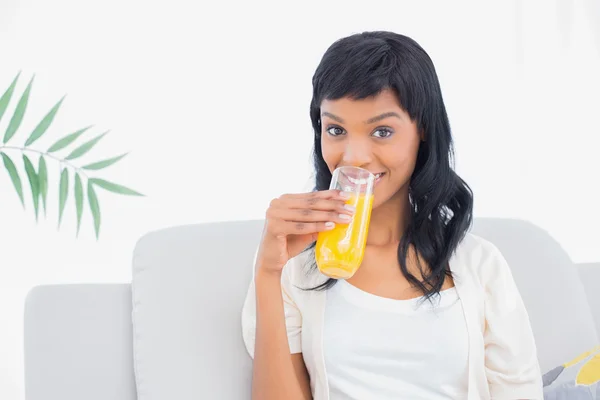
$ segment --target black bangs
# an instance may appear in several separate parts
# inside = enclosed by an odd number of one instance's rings
[[[313,102],[310,107],[313,114],[324,99],[334,100],[346,97],[358,100],[374,96],[387,88],[394,91],[401,106],[417,124],[419,129],[422,129],[422,116],[427,104],[427,97],[440,95],[435,70],[427,53],[413,40],[405,36],[397,35],[392,38],[389,32],[367,32],[339,40],[329,47],[313,77]]]

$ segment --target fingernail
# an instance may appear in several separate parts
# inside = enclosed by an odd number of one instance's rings
[[[351,220],[351,216],[346,214],[339,214],[339,218],[345,221],[349,221]]]
[[[329,229],[333,229],[335,227],[335,223],[331,222],[327,222],[325,225],[326,228]]]
[[[347,204],[343,206],[345,207],[344,208],[349,211],[354,213],[356,210],[356,208],[354,206]]]
[[[344,191],[340,191],[340,197],[344,198],[345,199],[349,199],[351,196],[351,194],[347,192]]]

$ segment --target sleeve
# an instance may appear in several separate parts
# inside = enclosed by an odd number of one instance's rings
[[[302,353],[301,342],[302,318],[300,311],[295,302],[292,296],[292,286],[290,280],[289,272],[295,259],[291,259],[286,265],[283,270],[281,284],[285,318],[290,354]],[[256,298],[254,278],[255,272],[256,253],[252,265],[253,270],[252,277],[245,300],[242,311],[242,329],[244,344],[249,354],[253,359],[254,353],[256,326]]]
[[[528,314],[514,280],[510,269],[504,257],[496,247],[493,245],[489,261],[484,267],[488,274],[485,285],[485,329],[484,333],[485,351],[485,367],[491,398],[495,400],[504,399],[508,400],[521,399],[543,400],[543,389],[542,378],[537,356],[537,350]]]

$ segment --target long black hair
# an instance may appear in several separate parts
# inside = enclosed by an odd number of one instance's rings
[[[331,173],[323,158],[321,146],[321,130],[320,107],[322,100],[334,100],[346,97],[358,100],[374,96],[389,88],[397,95],[400,105],[416,123],[418,131],[424,133],[424,139],[419,146],[415,169],[410,179],[409,190],[411,213],[407,228],[398,247],[398,259],[401,270],[406,279],[428,299],[440,292],[446,277],[452,276],[448,261],[472,224],[473,193],[470,188],[454,171],[454,152],[451,130],[438,79],[432,60],[420,45],[409,37],[392,32],[376,31],[357,34],[338,40],[330,46],[324,55],[313,76],[313,95],[310,107],[310,115],[314,132],[314,150],[315,190],[328,190],[332,177]],[[415,248],[423,280],[419,279],[409,272],[407,266],[407,254],[411,245]],[[320,290],[327,289],[336,283],[336,279],[330,279],[313,289]],[[427,269],[421,267],[421,259],[425,261]]]

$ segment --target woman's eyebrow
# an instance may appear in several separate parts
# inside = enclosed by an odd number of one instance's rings
[[[387,112],[380,115],[373,117],[363,123],[367,124],[371,124],[382,120],[391,117],[395,117],[401,120],[404,119],[398,113],[394,112]],[[331,113],[327,112],[322,112],[321,117],[327,116],[328,117],[342,124],[346,122],[341,118]]]
[[[328,117],[342,124],[345,123],[343,119],[335,115],[328,112],[322,112],[321,117],[327,116]]]
[[[382,120],[391,117],[396,117],[401,120],[404,119],[398,113],[394,112],[387,112],[372,118],[366,121],[365,124],[370,124],[381,121]]]

